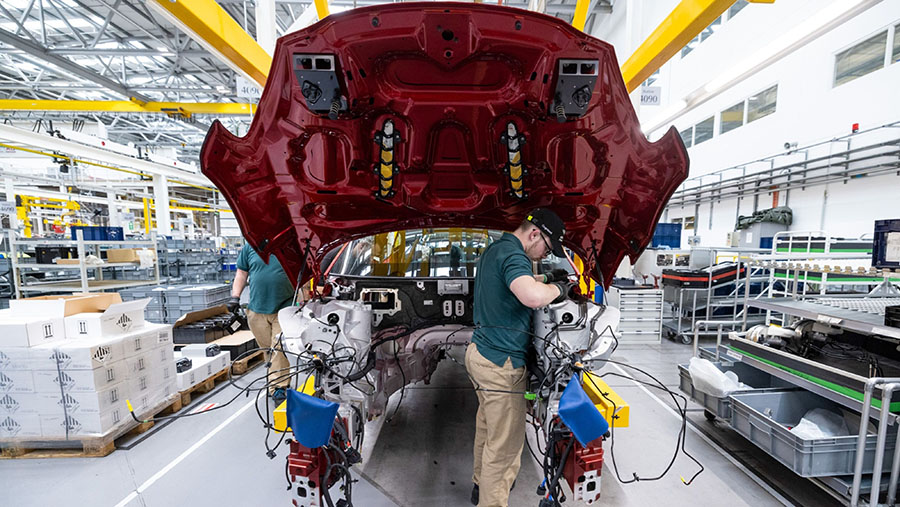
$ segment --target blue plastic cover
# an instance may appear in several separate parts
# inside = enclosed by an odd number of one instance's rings
[[[572,431],[579,443],[584,446],[608,432],[609,426],[607,422],[584,391],[577,373],[570,380],[560,399],[559,408],[559,415],[561,419]]]
[[[310,396],[289,388],[286,393],[287,394],[286,417],[288,426],[292,429],[295,440],[305,447],[312,449],[323,446],[328,443],[339,406],[339,404]]]

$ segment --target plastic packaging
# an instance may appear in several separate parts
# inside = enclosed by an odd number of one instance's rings
[[[724,397],[732,392],[745,387],[739,380],[737,376],[733,371],[723,372],[708,360],[694,357],[690,359],[689,370],[694,388],[704,393],[718,397]]]
[[[823,408],[817,408],[807,411],[798,424],[791,429],[791,432],[804,439],[817,439],[850,435],[850,431],[848,426],[842,415]]]

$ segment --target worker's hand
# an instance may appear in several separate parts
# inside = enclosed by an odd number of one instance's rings
[[[227,310],[233,313],[237,311],[240,306],[240,298],[231,296],[226,303]]]
[[[570,291],[574,284],[569,282],[557,282],[553,284],[559,289],[560,293],[551,303],[552,304],[560,303],[566,300]]]
[[[546,283],[564,282],[568,282],[568,273],[565,269],[557,268],[547,273],[544,274],[546,278]]]

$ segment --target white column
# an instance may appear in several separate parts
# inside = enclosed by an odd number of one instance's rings
[[[171,223],[169,203],[168,184],[165,176],[153,175],[153,184],[154,204],[157,228],[157,235],[160,236],[171,234]]]
[[[121,227],[122,225],[121,217],[118,206],[116,204],[116,195],[112,186],[111,182],[107,182],[107,201],[109,221],[108,225],[111,227]]]
[[[256,0],[256,26],[257,42],[269,55],[273,55],[276,43],[277,35],[277,29],[275,15],[275,0]]]

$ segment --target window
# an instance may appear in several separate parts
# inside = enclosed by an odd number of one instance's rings
[[[700,38],[700,42],[702,42],[709,38],[717,29],[721,26],[722,20],[721,16],[720,16],[701,32],[699,36]]]
[[[835,65],[834,86],[838,86],[875,71],[883,68],[887,39],[887,31],[884,31],[848,49],[837,54],[835,58]]]
[[[748,99],[747,116],[747,123],[749,123],[773,113],[776,111],[777,91],[777,85],[775,85],[757,94],[752,96]]]
[[[900,61],[900,25],[896,25],[894,28],[893,47],[891,62],[894,63]]]
[[[748,0],[739,0],[733,4],[728,10],[728,19],[730,20],[739,12],[745,7],[749,4]]]
[[[720,128],[719,133],[723,134],[742,126],[744,122],[744,101],[741,102],[730,107],[724,110],[720,113]]]
[[[714,133],[714,117],[711,117],[697,124],[694,128],[694,145],[697,145],[712,138]]]
[[[692,145],[692,140],[693,128],[689,127],[684,130],[679,132],[680,135],[685,147],[690,148]]]

